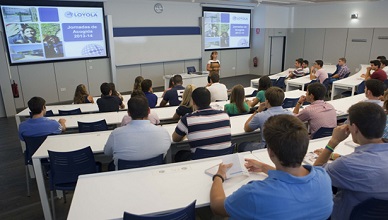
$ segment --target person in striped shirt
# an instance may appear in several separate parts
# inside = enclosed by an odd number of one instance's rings
[[[305,74],[305,73],[302,66],[303,60],[304,59],[296,59],[295,62],[295,68],[297,68],[293,71],[290,71],[289,74],[288,78],[292,78],[291,79],[304,76]]]
[[[231,146],[231,126],[228,114],[222,111],[213,109],[210,107],[211,97],[209,90],[204,87],[199,87],[194,90],[192,94],[193,107],[196,111],[193,112],[182,117],[178,123],[172,136],[172,140],[175,142],[179,142],[183,140],[186,135],[191,148],[191,151],[183,150],[178,152],[175,156],[175,161],[185,161],[191,159],[191,154],[195,152],[196,148],[209,149],[223,149]]]

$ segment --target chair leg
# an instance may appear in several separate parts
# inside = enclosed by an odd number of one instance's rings
[[[54,199],[54,191],[52,190],[50,191],[51,197],[51,204],[52,208],[53,218],[55,220],[56,218],[55,208]]]
[[[30,197],[30,188],[29,177],[30,179],[29,174],[28,165],[25,166],[26,173],[26,177],[27,191],[27,196]]]
[[[62,191],[64,199],[64,203],[68,202],[67,201],[66,199],[66,195],[65,191]]]

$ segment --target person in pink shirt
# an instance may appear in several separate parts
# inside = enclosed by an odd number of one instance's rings
[[[328,78],[328,76],[327,71],[322,68],[323,66],[323,61],[321,60],[316,60],[311,68],[310,75],[310,79],[312,80],[316,79],[321,83],[323,83],[324,80]]]
[[[309,126],[310,134],[312,135],[322,127],[333,128],[337,126],[337,120],[336,111],[334,107],[330,104],[324,101],[324,97],[326,92],[326,87],[322,84],[317,82],[311,84],[307,87],[307,91],[305,96],[301,96],[298,101],[295,107],[293,112],[297,118],[304,122],[308,122]],[[301,105],[306,101],[312,103],[301,111],[300,110]]]

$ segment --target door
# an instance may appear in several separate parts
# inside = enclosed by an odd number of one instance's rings
[[[281,37],[269,37],[271,38],[270,43],[271,41],[270,52],[270,65],[269,73],[271,74],[275,74],[283,71],[284,67],[284,61],[285,41],[285,37],[283,36],[279,36]]]

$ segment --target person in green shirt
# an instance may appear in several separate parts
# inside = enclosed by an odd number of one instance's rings
[[[259,103],[265,102],[265,91],[272,86],[272,84],[271,79],[267,76],[262,76],[259,81],[258,92],[256,95],[256,97],[250,101],[248,101],[248,105],[251,107],[253,107],[257,105]]]
[[[224,111],[230,115],[234,115],[243,114],[249,112],[250,109],[248,105],[244,100],[245,100],[245,93],[244,88],[240,83],[232,88],[230,100],[230,102],[229,104],[225,104],[224,109]]]

